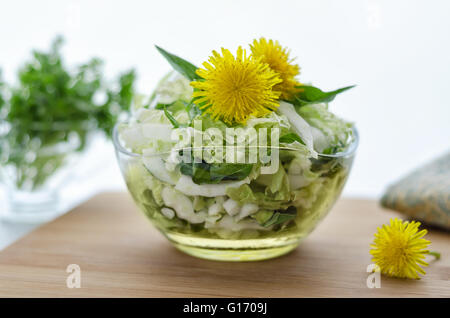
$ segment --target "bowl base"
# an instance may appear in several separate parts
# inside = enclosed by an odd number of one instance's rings
[[[61,214],[61,203],[57,192],[53,191],[29,191],[13,190],[9,189],[7,196],[6,212],[0,213],[0,220],[11,223],[36,224],[47,222],[52,220]]]
[[[291,244],[269,248],[251,249],[219,249],[209,248],[190,246],[172,242],[175,247],[181,251],[192,256],[204,259],[219,261],[237,262],[256,261],[265,260],[278,257],[288,253],[295,249],[299,244],[298,242]]]

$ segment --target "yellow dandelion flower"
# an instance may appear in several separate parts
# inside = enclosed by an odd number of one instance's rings
[[[268,65],[260,62],[260,60],[246,55],[246,51],[239,47],[235,58],[229,50],[222,48],[222,55],[214,51],[208,62],[203,63],[204,69],[197,69],[196,73],[205,80],[193,81],[190,85],[197,89],[192,95],[196,98],[196,102],[203,111],[210,114],[215,119],[221,119],[225,122],[230,124],[235,123],[245,123],[250,116],[260,117],[274,110],[278,107],[278,100],[280,93],[272,90],[273,86],[281,82],[277,73],[270,69]]]
[[[260,41],[254,40],[252,45],[250,45],[253,57],[260,58],[262,62],[269,64],[271,69],[280,74],[282,81],[274,87],[274,90],[281,92],[281,98],[290,100],[291,96],[300,90],[295,87],[301,84],[294,78],[300,73],[300,69],[298,65],[292,63],[294,59],[289,59],[289,51],[281,46],[278,41],[269,40],[268,42],[265,38],[260,38]]]
[[[427,232],[426,230],[417,231],[421,223],[416,221],[409,222],[407,221],[403,222],[396,218],[390,220],[390,224],[382,226],[375,235],[374,243],[370,245],[373,249],[369,250],[373,257],[373,262],[380,267],[381,273],[394,277],[404,278],[419,279],[418,273],[424,275],[425,271],[419,266],[429,266],[424,260],[426,254],[431,253],[426,249],[430,243],[428,240],[423,239]]]

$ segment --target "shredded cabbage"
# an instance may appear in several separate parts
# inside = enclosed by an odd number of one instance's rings
[[[352,125],[331,113],[326,104],[312,104],[297,106],[281,101],[277,111],[260,118],[250,117],[245,125],[236,125],[232,128],[241,128],[241,134],[247,134],[252,128],[257,130],[276,128],[280,129],[280,162],[276,172],[269,175],[261,173],[262,163],[252,164],[249,170],[247,165],[219,164],[206,155],[200,163],[181,164],[179,148],[193,147],[194,134],[199,134],[206,139],[206,146],[214,146],[213,138],[209,134],[209,128],[215,128],[224,134],[229,126],[220,121],[193,111],[189,107],[192,91],[188,81],[181,77],[168,76],[159,84],[152,97],[152,106],[164,104],[160,109],[140,107],[129,122],[120,126],[119,135],[125,147],[142,156],[134,158],[126,173],[126,180],[131,193],[147,215],[162,228],[168,228],[185,233],[195,232],[206,237],[213,235],[222,238],[253,238],[289,228],[305,228],[322,216],[314,214],[317,210],[323,211],[341,189],[348,172],[338,159],[322,159],[318,153],[334,153],[345,150],[352,140]],[[175,123],[179,126],[180,131],[188,136],[183,142],[171,139]],[[226,153],[213,153],[226,163]],[[193,124],[195,120],[202,120],[200,130]],[[243,149],[237,156],[246,156],[249,150]],[[253,140],[246,140],[246,146],[250,146]],[[196,157],[193,151],[191,160]]]

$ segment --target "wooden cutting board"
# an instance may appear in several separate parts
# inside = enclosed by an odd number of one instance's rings
[[[177,251],[166,240],[138,211],[127,193],[106,193],[97,196],[56,220],[43,226],[4,250],[0,252],[0,297],[6,297],[174,297],[392,297],[412,297],[421,296],[450,297],[450,234],[434,230],[427,236],[433,243],[432,249],[442,252],[442,258],[428,267],[426,276],[420,280],[405,280],[382,277],[380,289],[369,289],[366,284],[368,274],[365,270],[370,263],[369,246],[376,228],[398,214],[382,210],[375,201],[348,199],[341,199],[321,225],[293,252],[280,258],[266,261],[243,263],[229,263],[210,261],[194,258]],[[81,270],[81,288],[67,289],[66,280],[69,275],[65,270],[69,264],[78,264]]]

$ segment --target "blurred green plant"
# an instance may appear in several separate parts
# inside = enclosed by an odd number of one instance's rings
[[[111,137],[113,125],[120,115],[130,109],[134,93],[135,71],[131,70],[120,75],[115,81],[107,82],[103,76],[102,67],[103,63],[99,58],[94,58],[70,71],[64,63],[61,51],[63,41],[62,37],[57,37],[53,42],[48,52],[33,51],[31,60],[23,65],[18,73],[18,86],[3,86],[5,93],[0,95],[0,118],[3,134],[0,138],[0,164],[15,169],[15,186],[19,189],[35,190],[40,186],[57,170],[63,165],[68,154],[72,152],[84,150],[91,133],[101,131],[107,136]]]
[[[2,118],[1,114],[2,114],[4,108],[3,107],[5,103],[4,96],[4,83],[2,79],[2,71],[0,68],[0,119]]]

